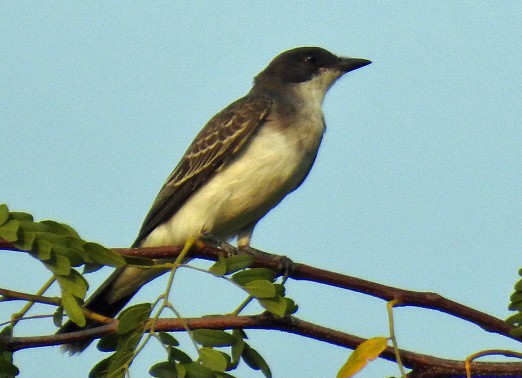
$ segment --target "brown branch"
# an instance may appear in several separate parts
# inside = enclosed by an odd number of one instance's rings
[[[60,305],[61,303],[60,298],[42,296],[38,295],[29,294],[21,292],[0,288],[0,295],[2,295],[8,300],[23,300],[31,302],[47,304],[54,305]]]
[[[289,272],[288,277],[297,280],[304,280],[328,285],[354,291],[389,301],[396,299],[400,303],[395,307],[419,307],[439,311],[475,324],[487,331],[508,337],[518,341],[522,341],[522,336],[516,336],[509,334],[515,327],[509,325],[502,320],[485,313],[446,298],[436,293],[411,291],[381,284],[346,275],[325,270],[299,263],[295,263],[291,272]],[[153,258],[164,258],[177,256],[182,247],[161,247],[130,249],[119,248],[114,250],[122,255]],[[255,256],[253,266],[268,268],[280,272],[284,272],[284,262],[276,255],[272,258]],[[209,260],[217,260],[219,254],[223,254],[223,250],[207,245],[199,245],[191,252],[191,256]]]
[[[388,301],[399,300],[399,306],[412,306],[430,309],[446,313],[477,325],[489,332],[497,333],[522,342],[522,337],[516,337],[509,334],[513,328],[500,319],[443,297],[435,293],[419,292],[397,288],[297,263],[293,265],[288,277],[298,280],[305,280],[329,285],[358,292]],[[156,329],[166,331],[183,331],[186,323],[192,329],[202,328],[221,329],[239,328],[264,329],[274,329],[297,334],[337,345],[354,349],[365,339],[336,331],[294,318],[278,319],[266,314],[257,316],[197,318],[184,320],[185,324],[177,319],[161,319],[157,324]],[[414,370],[408,376],[415,377],[434,377],[465,376],[465,365],[463,361],[448,360],[404,350],[400,352],[405,366]],[[115,330],[117,323],[113,322],[102,326],[69,334],[24,338],[11,338],[1,337],[0,342],[5,348],[14,350],[42,346],[61,344],[74,341],[100,337]],[[473,362],[472,369],[474,376],[520,377],[522,363]],[[178,246],[131,249],[114,249],[118,253],[128,256],[155,258],[172,258],[177,256],[182,248]],[[255,256],[253,266],[269,268],[280,273],[284,271],[284,260],[275,255],[271,257],[263,256]],[[191,257],[216,261],[223,250],[200,243],[191,252]],[[381,358],[396,361],[392,348],[388,348],[381,354]],[[0,249],[19,250],[9,243],[3,243],[0,239]]]
[[[278,330],[318,340],[342,347],[354,349],[366,339],[320,326],[294,317],[278,318],[268,313],[252,316],[217,316],[200,318],[176,319],[159,319],[155,326],[155,330],[168,332],[185,331],[185,326],[192,330],[197,329],[233,329],[237,328],[248,329]],[[15,351],[22,349],[63,344],[88,339],[98,338],[116,331],[118,321],[116,320],[111,323],[86,330],[64,334],[34,337],[0,337],[0,345],[7,350]],[[444,377],[465,376],[465,365],[464,361],[444,359],[405,350],[400,350],[404,365],[413,370],[410,376],[415,377]],[[522,370],[522,363],[473,362],[471,365],[473,376],[517,377]],[[382,353],[380,357],[395,362],[395,357],[392,347],[387,347]]]
[[[288,275],[289,278],[325,284],[357,292],[379,298],[388,301],[395,299],[399,301],[398,307],[419,307],[439,311],[459,318],[477,325],[490,333],[496,333],[518,341],[522,341],[522,336],[516,336],[509,333],[516,328],[502,320],[485,313],[446,298],[436,293],[411,291],[381,284],[346,275],[325,270],[299,263],[295,263]],[[128,256],[152,258],[170,258],[177,257],[183,246],[168,246],[170,247],[126,248],[118,248],[112,249],[122,255]],[[254,256],[253,267],[264,267],[282,273],[285,268],[284,261],[276,254],[271,257],[263,256]],[[216,261],[223,250],[198,242],[191,252],[191,256],[208,260]],[[0,249],[19,251],[15,246],[0,239]]]

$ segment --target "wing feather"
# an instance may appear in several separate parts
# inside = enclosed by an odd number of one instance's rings
[[[227,160],[239,152],[251,135],[263,122],[266,118],[272,102],[269,97],[262,95],[248,95],[233,103],[211,119],[200,132],[185,153],[181,160],[163,185],[144,221],[133,247],[139,246],[148,235],[157,227],[170,219],[193,193],[225,164]]]

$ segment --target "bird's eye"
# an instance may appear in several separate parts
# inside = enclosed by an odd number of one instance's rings
[[[305,62],[310,63],[315,63],[317,59],[315,55],[311,54],[310,55],[306,55],[304,59]]]

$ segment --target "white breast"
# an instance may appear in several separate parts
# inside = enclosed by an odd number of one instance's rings
[[[215,175],[208,183],[203,185],[178,211],[169,221],[157,227],[146,239],[142,246],[174,245],[181,244],[190,236],[197,237],[203,230],[215,236],[225,238],[233,236],[247,225],[258,220],[277,204],[302,181],[307,174],[315,157],[324,130],[322,120],[319,116],[320,128],[317,119],[301,125],[295,130],[290,127],[290,133],[285,133],[289,129],[278,130],[265,123],[241,155]],[[295,137],[294,132],[304,133],[304,140]]]
[[[319,79],[296,86],[295,93],[299,99],[296,114],[292,117],[279,118],[273,114],[244,147],[241,153],[213,176],[211,180],[196,191],[170,220],[157,227],[144,241],[143,246],[177,245],[184,243],[189,236],[197,237],[203,232],[207,232],[217,237],[227,238],[235,235],[245,227],[256,222],[299,185],[308,173],[314,160],[325,129],[321,107],[326,89],[324,80]],[[284,122],[284,126],[277,123]]]

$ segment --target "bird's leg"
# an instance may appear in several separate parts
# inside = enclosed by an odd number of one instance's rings
[[[250,246],[250,242],[253,231],[255,224],[242,230],[238,235],[237,241],[238,249],[237,247],[238,253],[248,254],[254,256],[258,256],[263,258],[272,260],[278,262],[281,267],[279,272],[282,273],[284,283],[294,268],[294,263],[291,259],[286,256],[273,254],[256,249]]]
[[[225,251],[227,255],[230,255],[237,254],[237,248],[232,245],[225,240],[218,238],[211,234],[207,232],[202,232],[201,235],[201,240],[211,245],[221,249]]]

